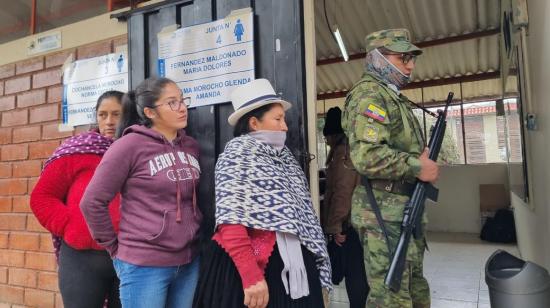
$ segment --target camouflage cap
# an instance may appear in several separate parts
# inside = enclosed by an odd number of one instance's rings
[[[367,53],[376,48],[383,47],[390,50],[394,52],[403,53],[413,53],[419,56],[422,52],[421,49],[411,43],[410,32],[406,29],[388,29],[371,33],[365,37],[366,45],[366,51]]]

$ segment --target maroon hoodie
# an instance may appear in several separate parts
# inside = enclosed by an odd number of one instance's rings
[[[122,137],[113,143],[105,154],[85,192],[80,204],[81,209],[93,237],[98,243],[107,249],[112,256],[133,264],[145,266],[176,266],[190,263],[198,252],[198,231],[202,217],[196,203],[196,193],[200,175],[198,142],[186,135],[184,130],[179,131],[176,138],[171,143],[159,133],[144,126],[135,125],[126,129]],[[108,204],[119,191],[121,194],[120,229],[117,237],[109,217]]]

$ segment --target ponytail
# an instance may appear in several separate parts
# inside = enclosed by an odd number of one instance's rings
[[[117,139],[121,137],[125,129],[128,127],[141,122],[139,115],[137,112],[137,105],[135,99],[135,91],[131,90],[125,94],[122,98],[122,115],[119,123],[117,127],[116,136]]]
[[[128,92],[122,97],[122,116],[117,129],[116,138],[120,138],[126,128],[136,124],[143,125],[151,127],[153,123],[150,118],[146,117],[144,111],[145,108],[155,108],[155,102],[158,101],[165,86],[170,83],[174,83],[172,80],[165,78],[150,77],[141,82],[135,89]]]

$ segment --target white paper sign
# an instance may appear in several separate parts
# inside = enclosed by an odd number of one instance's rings
[[[55,32],[44,34],[38,35],[29,43],[28,52],[29,55],[33,55],[35,54],[54,50],[62,47],[61,44],[62,40],[60,31],[55,31]]]
[[[73,62],[72,64],[65,68],[63,77],[64,87],[62,110],[63,123],[71,126],[75,126],[95,123],[95,105],[100,95],[109,90],[117,90],[123,92],[127,92],[129,87],[128,78],[128,61],[126,52],[120,52],[98,57]]]
[[[193,26],[166,33],[158,33],[159,53],[158,66],[160,75],[174,80],[182,90],[185,96],[191,97],[191,107],[210,105],[230,101],[230,94],[235,87],[249,82],[254,79],[254,54],[253,15],[250,9],[246,11],[232,14],[224,19],[208,23]]]

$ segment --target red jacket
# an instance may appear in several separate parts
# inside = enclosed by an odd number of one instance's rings
[[[50,163],[42,173],[31,195],[30,202],[31,209],[41,224],[53,234],[61,237],[69,246],[80,250],[89,249],[104,250],[92,238],[79,206],[82,197],[102,157],[95,154],[72,154],[57,159]],[[119,209],[121,196],[117,195],[109,205],[110,217],[117,232],[120,218]]]

